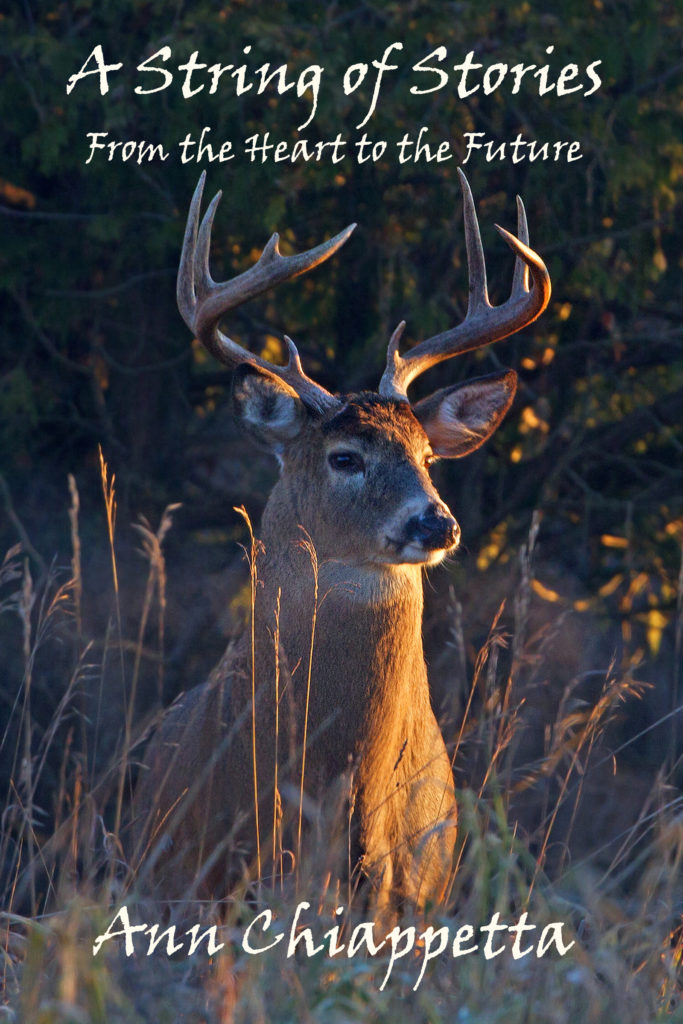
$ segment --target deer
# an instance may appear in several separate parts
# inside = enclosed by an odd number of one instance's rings
[[[307,252],[282,256],[275,233],[251,268],[220,284],[208,270],[212,228],[221,192],[214,197],[200,221],[205,171],[190,203],[177,279],[177,306],[188,328],[214,357],[233,371],[232,410],[246,432],[276,455],[281,473],[265,505],[258,542],[252,544],[253,599],[251,625],[229,649],[206,682],[183,695],[167,712],[147,752],[136,798],[135,863],[152,871],[163,891],[223,898],[254,855],[260,874],[277,830],[282,855],[288,793],[298,798],[298,813],[290,813],[292,857],[301,856],[302,807],[331,805],[345,791],[350,822],[351,868],[361,875],[380,914],[441,903],[449,887],[457,835],[457,810],[452,763],[431,704],[422,638],[423,573],[457,550],[461,529],[429,477],[434,460],[460,458],[480,447],[497,429],[516,396],[517,374],[510,369],[442,388],[412,403],[407,390],[420,375],[441,362],[505,338],[532,323],[549,304],[550,278],[543,260],[530,248],[526,214],[518,197],[517,236],[495,225],[516,256],[510,297],[498,307],[489,302],[484,254],[472,193],[460,170],[469,279],[468,313],[460,323],[399,353],[405,320],[392,333],[378,390],[333,394],[305,375],[296,345],[285,335],[289,361],[283,366],[266,361],[224,334],[219,325],[229,311],[329,259],[349,238],[356,224]]]

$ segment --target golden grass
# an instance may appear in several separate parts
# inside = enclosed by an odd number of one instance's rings
[[[301,752],[296,850],[296,896],[286,883],[279,784],[279,716],[275,719],[272,835],[273,885],[262,889],[264,839],[257,816],[254,862],[222,913],[221,953],[172,959],[159,952],[147,957],[144,937],[132,958],[111,943],[94,958],[92,940],[104,932],[121,904],[129,899],[136,922],[159,922],[163,910],[130,893],[120,841],[132,764],[137,754],[136,696],[144,660],[152,657],[148,635],[154,628],[158,697],[162,697],[167,580],[163,548],[175,506],[167,509],[156,532],[145,520],[136,526],[148,565],[138,626],[126,661],[115,545],[115,485],[102,458],[101,469],[112,570],[112,604],[117,627],[102,638],[86,639],[77,489],[71,481],[71,575],[65,584],[49,572],[37,591],[25,556],[14,548],[0,567],[0,613],[18,614],[23,676],[10,726],[3,730],[2,747],[15,743],[0,834],[3,906],[0,916],[3,995],[0,1017],[26,1024],[61,1022],[212,1021],[454,1021],[458,1024],[545,1022],[644,1024],[657,1021],[682,1022],[683,878],[683,803],[662,772],[636,822],[611,849],[611,861],[601,868],[590,854],[572,863],[563,851],[552,883],[545,872],[559,814],[569,813],[569,836],[591,775],[610,755],[598,749],[608,725],[623,701],[637,699],[642,688],[627,667],[608,666],[598,698],[589,706],[576,702],[571,685],[561,697],[542,758],[521,768],[514,757],[523,714],[513,698],[533,646],[546,650],[528,628],[537,522],[520,556],[520,578],[513,597],[513,637],[503,636],[501,606],[472,666],[464,714],[443,726],[456,769],[475,752],[484,768],[459,794],[460,836],[448,905],[429,914],[434,928],[489,921],[494,913],[513,923],[525,911],[538,926],[561,919],[575,944],[567,957],[441,957],[429,965],[417,991],[421,949],[397,963],[383,991],[387,957],[284,956],[281,947],[262,956],[250,956],[240,947],[244,930],[255,913],[269,907],[277,921],[288,921],[302,898],[311,903],[310,917],[320,921],[317,936],[341,922],[340,943],[368,913],[356,892],[358,876],[336,880],[335,865],[349,860],[349,811],[344,798],[303,835],[306,734]],[[118,648],[123,686],[122,739],[107,768],[88,776],[98,741],[96,720],[87,727],[83,691],[103,686],[103,667]],[[39,735],[34,714],[35,666],[43,648],[66,636],[76,650],[50,725]],[[510,801],[538,789],[549,794],[533,834],[524,834],[511,815]],[[251,633],[253,646],[257,542],[245,511],[240,509],[249,530]],[[252,679],[253,800],[258,811],[256,680]],[[276,709],[281,701],[278,606],[273,637]],[[59,776],[47,785],[48,754],[62,744]],[[49,815],[35,803],[38,789],[51,791],[54,805]],[[315,579],[317,608],[317,560],[310,539],[304,539]],[[316,624],[311,622],[308,701]]]

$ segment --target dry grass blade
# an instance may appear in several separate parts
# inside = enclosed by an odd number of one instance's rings
[[[261,845],[259,810],[259,799],[256,726],[256,649],[255,644],[256,624],[255,617],[256,591],[258,579],[257,570],[257,559],[259,548],[248,513],[244,507],[240,506],[233,509],[244,519],[248,529],[250,538],[250,547],[247,555],[250,572],[250,657],[251,691],[252,755],[252,765],[257,871],[259,885],[262,878]]]
[[[297,839],[297,865],[301,860],[301,847],[304,795],[304,785],[307,747],[308,743],[308,727],[313,659],[318,609],[318,586],[319,578],[317,554],[313,543],[309,535],[301,528],[305,535],[300,544],[309,556],[313,575],[314,587],[309,654],[308,661],[306,683],[306,694],[303,727],[299,805]]]

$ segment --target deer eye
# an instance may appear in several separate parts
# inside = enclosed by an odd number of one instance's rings
[[[427,468],[431,467],[437,460],[437,456],[433,454],[428,454],[424,460],[424,466]]]
[[[357,453],[353,451],[336,451],[329,454],[328,458],[328,462],[332,469],[336,471],[348,474],[355,474],[364,472],[365,468],[365,464],[363,458]]]

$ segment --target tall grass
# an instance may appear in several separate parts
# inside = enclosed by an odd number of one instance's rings
[[[579,679],[567,683],[545,728],[543,750],[530,762],[520,763],[518,753],[530,691],[528,665],[552,670],[552,634],[534,635],[528,620],[538,522],[520,553],[517,586],[509,598],[513,628],[506,634],[503,605],[468,670],[462,611],[454,600],[454,657],[469,674],[464,712],[441,723],[458,780],[466,780],[458,795],[460,827],[456,863],[446,906],[432,909],[416,930],[488,922],[496,912],[511,925],[525,912],[538,928],[559,920],[575,944],[566,956],[435,957],[415,990],[426,943],[396,963],[383,989],[388,957],[286,956],[281,945],[263,956],[248,956],[240,942],[254,913],[270,907],[276,921],[289,922],[302,899],[312,904],[306,918],[319,939],[337,923],[341,943],[369,913],[357,891],[358,875],[339,880],[337,867],[350,859],[348,793],[316,813],[307,834],[303,830],[306,739],[301,750],[295,891],[285,883],[287,853],[283,845],[278,758],[285,755],[276,716],[273,823],[257,820],[255,859],[221,916],[221,953],[169,958],[161,950],[147,956],[148,937],[140,936],[135,957],[126,957],[122,943],[108,943],[95,958],[91,948],[123,903],[130,903],[133,923],[160,923],[164,911],[132,890],[120,839],[145,723],[138,722],[137,697],[143,666],[152,664],[160,704],[165,660],[166,570],[163,548],[175,506],[167,509],[156,532],[146,520],[136,526],[148,568],[133,638],[125,636],[116,548],[114,483],[103,459],[101,468],[111,566],[113,627],[87,638],[87,587],[83,579],[77,486],[70,480],[71,570],[67,577],[49,568],[35,585],[26,553],[17,546],[0,565],[0,613],[16,622],[22,679],[15,691],[0,746],[8,768],[6,800],[0,823],[0,855],[3,1017],[20,1022],[123,1021],[454,1021],[464,1024],[580,1021],[627,1024],[683,1020],[683,801],[661,771],[637,820],[609,848],[571,857],[569,845],[551,858],[560,816],[566,819],[562,841],[569,843],[592,779],[610,760],[605,733],[621,705],[643,692],[626,659],[604,668],[600,690],[591,704],[578,696]],[[60,645],[72,654],[58,663],[65,673],[51,720],[38,724],[35,713],[37,668]],[[114,660],[121,675],[120,739],[105,763],[100,732],[105,669]],[[281,701],[279,607],[273,637],[276,708]],[[249,527],[250,602],[253,631],[257,542]],[[258,718],[252,701],[254,803],[259,804],[256,746]],[[262,855],[271,846],[273,863],[272,885],[253,887],[265,879]],[[528,796],[535,812],[522,828],[516,809]],[[304,539],[310,554],[317,592],[317,561],[312,545]],[[309,685],[316,626],[311,622]],[[680,649],[681,595],[675,638]],[[40,806],[38,793],[49,796],[50,806]],[[617,799],[606,787],[601,800]]]

